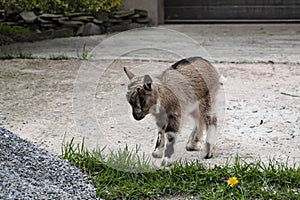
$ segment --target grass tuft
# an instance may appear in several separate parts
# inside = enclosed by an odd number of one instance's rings
[[[86,44],[84,44],[82,50],[82,51],[80,54],[77,50],[77,58],[80,60],[88,60],[88,52],[86,48]]]
[[[252,163],[247,162],[237,157],[232,165],[227,163],[223,166],[215,166],[212,168],[205,167],[204,164],[197,160],[184,163],[174,163],[170,168],[155,168],[147,157],[140,158],[137,153],[140,147],[130,150],[126,147],[117,151],[105,154],[103,149],[95,151],[88,151],[84,146],[84,141],[80,144],[75,145],[73,138],[71,142],[64,144],[62,148],[62,158],[81,169],[89,175],[91,183],[97,188],[97,195],[102,198],[107,199],[154,199],[180,197],[181,198],[196,196],[202,199],[300,199],[300,167],[289,167],[272,159],[268,164],[259,161]],[[230,177],[237,177],[238,183],[233,186],[229,186],[227,182]]]
[[[128,172],[142,172],[151,171],[155,170],[155,168],[151,161],[152,160],[143,153],[142,157],[140,157],[138,153],[140,148],[141,147],[137,145],[135,148],[130,150],[127,145],[124,149],[120,149],[116,152],[112,151],[108,154],[104,160],[105,164],[112,168]]]
[[[67,56],[63,54],[61,55],[53,55],[49,57],[49,60],[69,60],[71,59]]]
[[[27,52],[23,52],[22,50],[18,50],[13,52],[9,51],[2,51],[1,49],[0,54],[0,60],[15,59],[33,59],[33,57],[31,53]]]
[[[133,149],[130,150],[127,145],[124,149],[120,149],[115,152],[111,150],[107,153],[105,153],[106,147],[101,149],[97,149],[92,151],[88,151],[84,145],[84,141],[80,144],[74,145],[74,138],[69,142],[68,142],[62,146],[62,158],[68,161],[78,167],[82,169],[89,174],[93,174],[98,172],[88,170],[94,167],[100,168],[105,166],[110,168],[127,172],[131,172],[135,173],[142,172],[147,172],[155,170],[155,168],[149,157],[144,154],[141,156],[138,154],[139,146],[137,146]]]

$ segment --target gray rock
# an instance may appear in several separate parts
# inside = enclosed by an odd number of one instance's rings
[[[52,19],[59,18],[63,17],[63,15],[55,14],[43,14],[38,16],[41,18],[46,19]]]
[[[129,24],[128,27],[129,29],[142,28],[147,27],[147,24],[133,23]]]
[[[100,23],[102,26],[103,22],[103,21],[96,19],[94,19],[93,22],[94,23],[99,25]]]
[[[62,26],[63,24],[63,27],[68,27],[77,28],[84,24],[82,21],[69,21],[59,20],[59,22]]]
[[[146,10],[136,9],[135,8],[135,13],[140,15],[140,17],[147,17],[148,16],[148,12]]]
[[[0,127],[0,175],[0,199],[96,199],[95,192],[95,188],[91,185],[87,183],[87,176],[82,173],[79,169],[60,159],[52,155],[46,151],[15,135],[4,128]]]
[[[114,25],[107,28],[108,32],[119,32],[129,30],[135,28],[140,28],[141,26],[137,25],[137,23],[133,23],[129,24],[124,24]],[[143,27],[145,26],[142,26],[142,28]]]
[[[44,37],[48,36],[49,40],[50,38],[54,38],[69,37],[74,36],[74,31],[72,29],[68,28],[60,28],[62,29],[53,30],[49,30],[42,33],[41,35],[44,35]]]
[[[41,27],[46,28],[54,28],[58,25],[57,24],[51,23],[43,23],[42,22]]]
[[[93,16],[79,16],[75,17],[72,17],[71,20],[76,21],[91,22],[95,19],[94,18]]]
[[[149,18],[138,18],[134,20],[138,23],[142,23],[145,24],[150,22]]]
[[[20,24],[17,22],[6,22],[6,21],[0,24],[4,24],[10,26],[17,26]]]
[[[95,18],[99,20],[104,21],[104,22],[109,20],[109,16],[108,13],[104,12],[100,12],[96,14],[95,17]]]
[[[57,18],[53,18],[52,20],[57,22],[62,21],[69,21],[70,20],[69,17],[63,16],[64,17]]]
[[[135,14],[133,15],[129,18],[138,19],[136,18],[140,18],[142,17],[138,14]]]
[[[111,18],[107,21],[110,23],[115,24],[121,24],[123,21],[123,19],[119,18]]]
[[[102,34],[106,31],[105,30],[104,26],[100,25],[97,25],[93,23],[88,23],[83,25],[78,29],[78,30],[76,34],[76,35],[80,36],[84,36],[95,35]]]
[[[135,14],[135,10],[131,9],[129,10],[123,10],[115,12],[116,13],[112,16],[115,18],[122,18],[131,16]]]
[[[33,12],[29,12],[23,11],[24,12],[20,13],[21,18],[27,23],[31,23],[30,24],[34,23],[37,19],[38,18]]]
[[[16,21],[18,22],[16,23],[23,24],[25,25],[26,22],[22,19]]]
[[[51,23],[54,21],[50,20],[43,19],[39,17],[38,16],[37,21],[44,24]]]
[[[91,15],[88,13],[79,12],[75,13],[71,13],[66,15],[68,17],[72,17],[70,18],[74,17],[83,16]]]

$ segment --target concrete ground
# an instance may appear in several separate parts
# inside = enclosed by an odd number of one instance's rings
[[[300,63],[300,24],[222,24],[192,25],[164,25],[160,26],[153,31],[144,32],[142,35],[136,35],[133,37],[128,37],[130,33],[118,35],[124,45],[133,46],[137,43],[151,41],[149,42],[167,43],[170,48],[174,50],[184,47],[189,48],[188,46],[182,46],[188,36],[206,51],[206,55],[201,55],[213,62],[264,62],[287,63]],[[81,57],[84,46],[89,53],[101,43],[113,35],[98,35],[100,36],[80,37],[66,38],[60,39],[48,40],[32,43],[15,44],[1,47],[2,50],[13,50],[20,49],[25,52],[31,52],[36,57],[48,57],[56,55],[65,55],[71,57]],[[115,56],[115,52],[120,49],[120,43],[115,42],[111,42],[109,47],[105,49],[110,57]],[[178,31],[179,33],[171,33],[171,30]],[[170,31],[159,30],[157,29],[169,29]]]
[[[300,24],[226,24],[224,25],[166,25],[155,28],[133,30],[117,34],[85,37],[66,38],[30,43],[16,44],[1,47],[2,51],[15,51],[19,49],[25,52],[31,52],[34,57],[50,57],[63,55],[76,58],[84,57],[87,52],[88,60],[53,61],[40,59],[28,60],[8,60],[0,62],[0,123],[15,133],[45,148],[53,153],[58,154],[64,137],[68,140],[73,137],[79,142],[84,137],[88,148],[108,146],[113,149],[129,145],[130,149],[140,144],[140,152],[150,156],[155,144],[156,128],[150,116],[140,122],[133,121],[130,109],[125,97],[127,80],[122,71],[122,66],[127,66],[138,74],[157,74],[181,57],[201,56],[211,61],[218,71],[226,77],[224,98],[226,102],[222,134],[218,142],[217,157],[208,161],[203,160],[204,151],[191,153],[185,151],[184,146],[191,128],[189,123],[185,124],[181,135],[178,139],[177,155],[173,159],[199,159],[210,164],[222,164],[229,158],[238,154],[244,158],[267,160],[271,157],[283,162],[300,164],[299,150],[300,134]]]

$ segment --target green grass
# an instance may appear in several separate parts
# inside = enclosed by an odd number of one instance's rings
[[[5,51],[1,50],[0,53],[0,60],[14,59],[18,58],[16,59],[33,59],[33,58],[32,54],[28,52],[24,52],[21,50],[13,51],[15,52],[9,51]]]
[[[4,50],[0,49],[0,60],[19,59],[33,59],[38,58],[42,59],[55,60],[69,60],[73,59],[82,60],[88,60],[88,52],[86,49],[86,45],[84,45],[82,49],[82,51],[80,54],[77,50],[77,57],[69,57],[63,54],[59,55],[52,55],[48,58],[42,57],[33,57],[31,52],[25,52],[20,49],[12,50]]]
[[[236,158],[234,164],[229,165],[228,162],[222,166],[215,166],[212,168],[207,168],[199,161],[195,161],[184,164],[176,163],[168,168],[155,168],[147,158],[140,158],[135,154],[138,149],[130,150],[127,148],[120,150],[116,153],[104,154],[104,150],[93,151],[89,151],[84,147],[84,143],[76,145],[72,141],[63,145],[61,157],[76,166],[89,175],[90,181],[97,189],[97,195],[102,198],[107,199],[155,199],[164,198],[197,196],[201,199],[300,199],[300,168],[291,167],[273,160],[266,164],[261,161],[253,163],[249,163]],[[232,187],[228,186],[227,181],[232,176],[237,177],[239,183]]]
[[[2,24],[0,24],[0,34],[13,36],[23,34],[28,33],[30,32],[28,28],[20,27],[12,27],[8,25]]]
[[[88,60],[88,51],[86,49],[86,44],[84,44],[82,50],[80,54],[78,50],[77,52],[77,56],[79,60]]]
[[[50,56],[49,60],[69,60],[71,59],[67,56],[63,54],[64,55],[54,55]]]

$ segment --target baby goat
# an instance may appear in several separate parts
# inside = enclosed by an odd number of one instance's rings
[[[207,132],[206,143],[206,147],[207,153],[205,157],[207,159],[213,157],[213,153],[217,137],[217,98],[220,86],[219,75],[213,66],[207,61],[199,57],[191,57],[179,61],[174,64],[154,80],[148,75],[137,77],[124,66],[124,70],[130,81],[128,86],[127,99],[132,108],[132,112],[134,119],[139,120],[143,119],[147,114],[151,113],[155,118],[158,129],[158,136],[155,149],[151,155],[155,158],[160,158],[164,157],[162,165],[167,165],[174,151],[174,144],[180,128],[181,119],[184,114],[190,114],[195,121],[195,127],[190,135],[185,149],[189,151],[199,150],[198,145],[202,138],[203,132]]]

